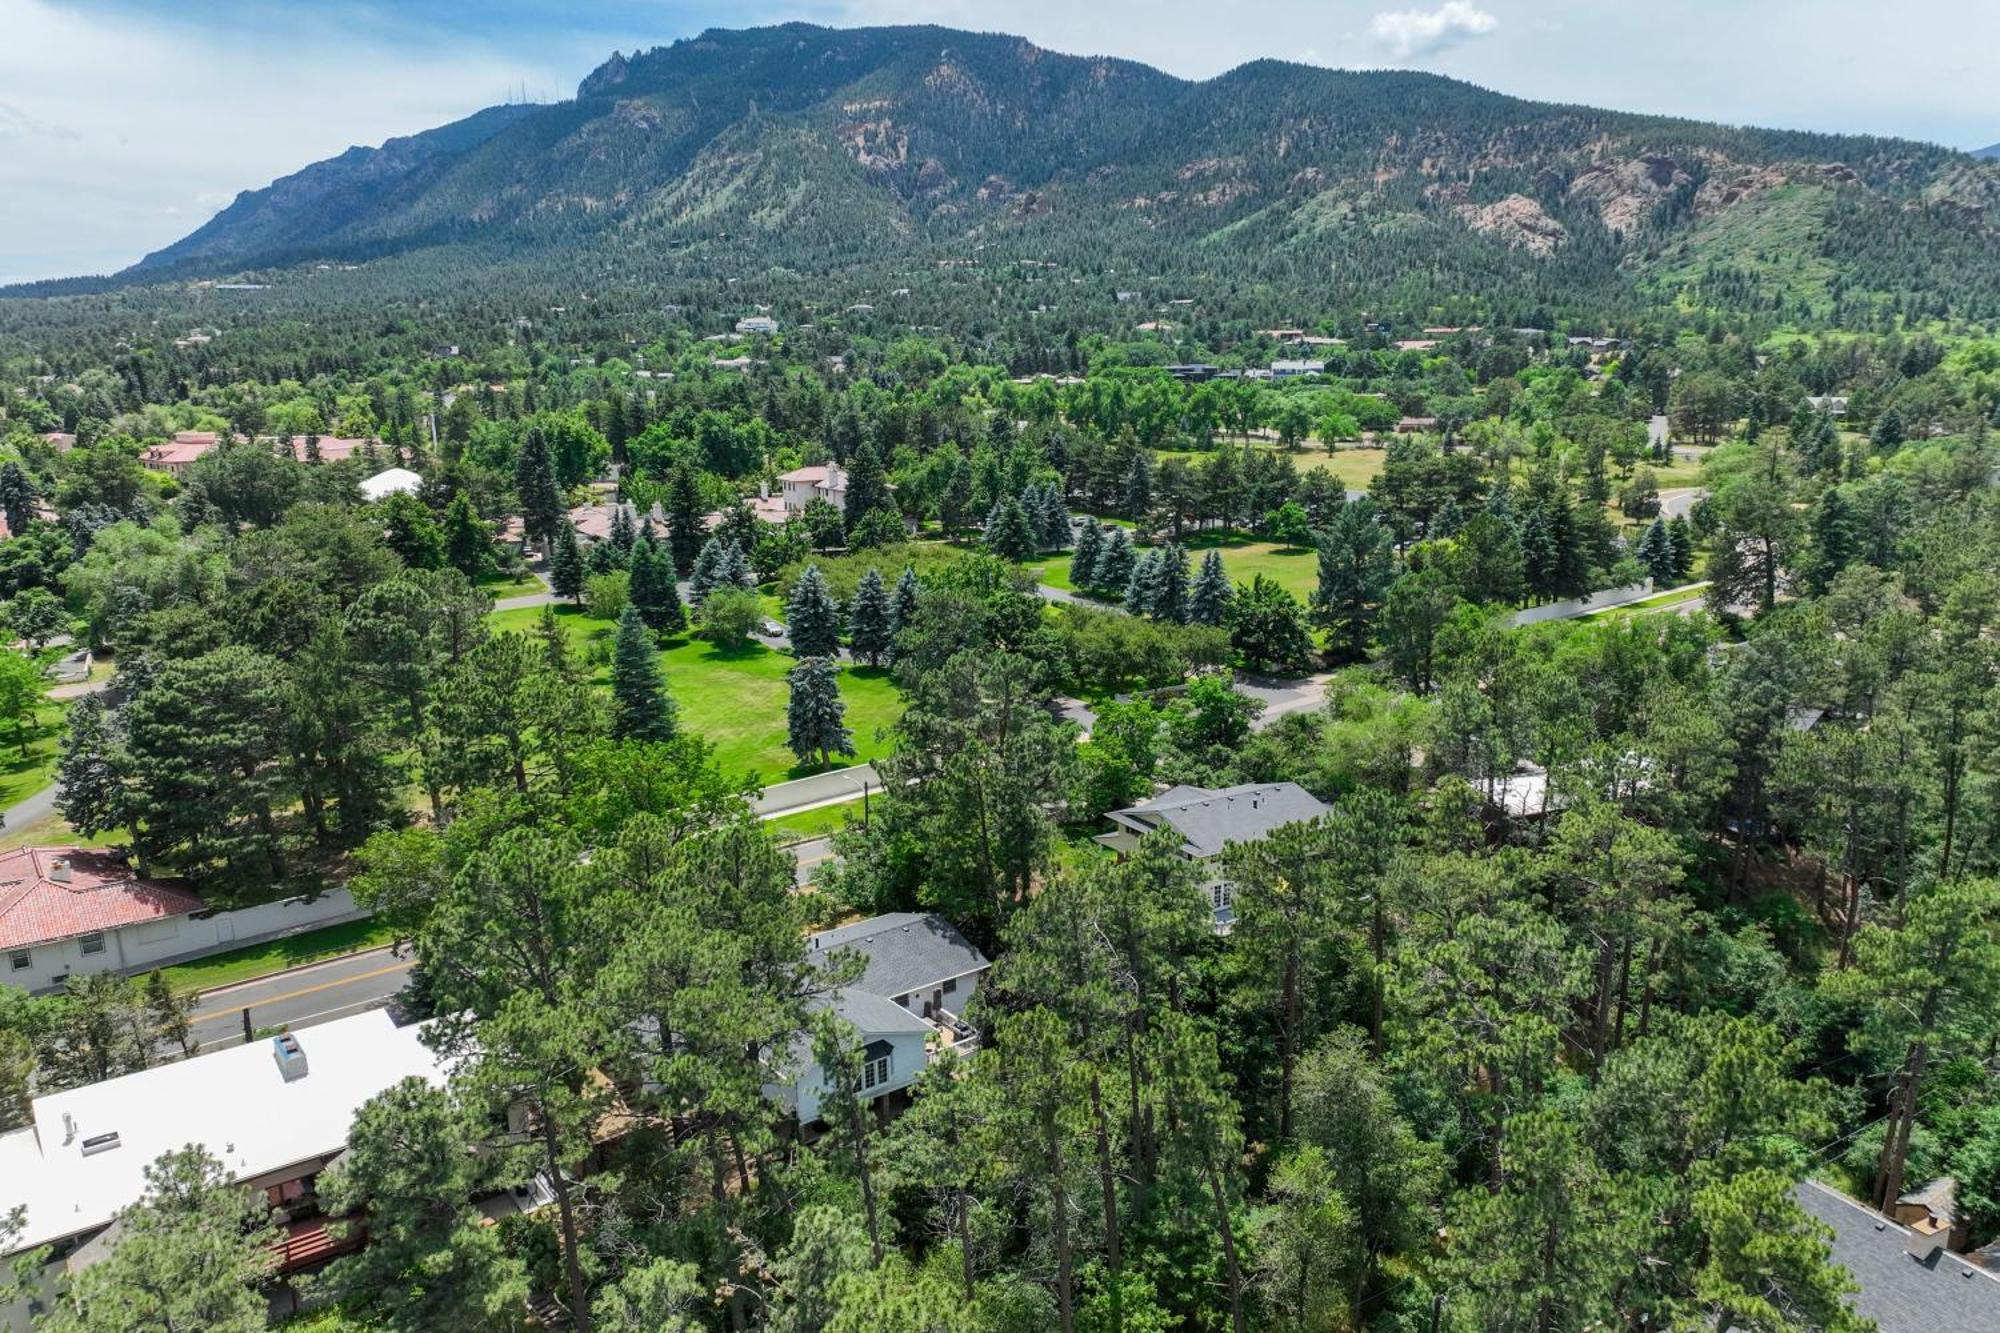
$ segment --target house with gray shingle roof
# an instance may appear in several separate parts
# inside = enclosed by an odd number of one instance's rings
[[[1223,876],[1218,860],[1229,843],[1258,841],[1282,826],[1320,818],[1330,813],[1330,808],[1294,782],[1247,784],[1218,790],[1179,784],[1145,802],[1107,814],[1115,829],[1094,839],[1121,856],[1128,855],[1144,837],[1161,830],[1170,830],[1182,838],[1181,853],[1191,861],[1212,864],[1207,888],[1218,932],[1226,933],[1233,925],[1233,885]]]
[[[831,970],[858,959],[861,976],[815,1001],[816,1008],[834,1010],[853,1027],[862,1048],[861,1093],[868,1101],[889,1098],[909,1087],[936,1054],[948,1048],[965,1054],[977,1046],[978,1034],[962,1016],[991,962],[940,915],[905,912],[880,915],[812,935],[807,942],[808,956]],[[765,1086],[765,1095],[796,1115],[802,1126],[817,1121],[828,1083],[824,1072],[813,1058],[811,1038],[802,1035],[791,1044],[791,1066],[798,1073]]]
[[[1874,1320],[1880,1333],[1989,1333],[2000,1328],[2000,1277],[1947,1250],[1939,1236],[1914,1231],[1815,1181],[1799,1184],[1794,1195],[1807,1213],[1832,1229],[1831,1258],[1850,1272],[1860,1289],[1849,1297],[1849,1305],[1859,1314]]]

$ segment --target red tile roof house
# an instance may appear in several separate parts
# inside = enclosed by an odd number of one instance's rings
[[[187,916],[207,909],[201,897],[175,885],[143,879],[122,861],[102,852],[60,847],[32,847],[0,852],[0,981],[31,991],[54,988],[71,972],[123,971],[181,952],[172,947]]]
[[[142,452],[140,460],[143,467],[181,478],[197,459],[218,446],[217,432],[199,432],[185,431],[176,433],[171,441],[149,447]]]
[[[317,448],[320,461],[330,463],[364,455],[370,445],[374,444],[378,451],[383,447],[379,443],[371,440],[324,435],[317,438]],[[307,436],[295,435],[279,444],[289,446],[292,456],[298,461],[307,461]]]

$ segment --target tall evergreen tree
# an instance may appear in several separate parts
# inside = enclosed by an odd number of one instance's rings
[[[746,590],[754,590],[757,582],[750,558],[744,546],[732,540],[724,543],[721,586],[730,587]]]
[[[561,525],[563,509],[548,440],[539,428],[529,430],[517,457],[515,487],[526,538],[547,551]]]
[[[566,520],[559,528],[549,564],[550,583],[554,592],[573,601],[580,601],[583,592],[586,572],[584,559],[573,524]]]
[[[606,541],[601,545],[615,556],[616,562],[621,567],[627,563],[638,535],[631,505],[625,502],[616,502],[614,507]]]
[[[1136,521],[1143,522],[1152,507],[1153,491],[1153,476],[1150,456],[1147,451],[1141,450],[1135,453],[1125,477],[1123,499],[1126,513]]]
[[[891,651],[893,632],[888,589],[878,570],[870,566],[858,582],[849,610],[849,642],[854,656],[870,666],[879,666]]]
[[[708,534],[704,521],[706,511],[698,475],[691,466],[684,465],[676,468],[669,474],[662,502],[672,563],[677,574],[687,574]]]
[[[1191,595],[1186,552],[1178,543],[1169,542],[1158,550],[1156,563],[1155,590],[1149,613],[1156,619],[1182,624],[1188,619]]]
[[[1315,618],[1328,632],[1328,651],[1339,660],[1356,661],[1365,655],[1373,636],[1375,621],[1394,577],[1393,543],[1389,531],[1378,521],[1374,503],[1365,498],[1343,506],[1320,538],[1318,549],[1318,584],[1311,601]]]
[[[1125,589],[1122,604],[1128,614],[1144,616],[1153,614],[1161,593],[1161,550],[1149,549],[1137,557]]]
[[[38,494],[30,478],[17,462],[9,461],[0,466],[0,517],[4,517],[10,534],[17,537],[25,533],[34,516]]]
[[[831,764],[832,755],[853,755],[853,735],[844,723],[844,704],[839,693],[837,664],[828,657],[810,656],[802,659],[789,671],[788,745],[803,763]]]
[[[461,490],[447,505],[443,519],[444,556],[447,562],[475,582],[486,573],[492,562],[493,550],[491,535],[475,511],[468,496]],[[555,547],[551,551],[551,564],[566,532],[570,532],[573,542],[573,531],[566,518],[557,526]]]
[[[1079,588],[1091,587],[1097,560],[1101,554],[1104,538],[1103,528],[1094,517],[1086,517],[1077,532],[1075,548],[1071,558],[1070,568],[1072,585]]]
[[[1087,586],[1107,596],[1122,596],[1129,584],[1138,557],[1132,542],[1129,530],[1121,526],[1113,526],[1103,544]]]
[[[1037,549],[1037,540],[1033,526],[1019,500],[1011,497],[1002,500],[989,517],[985,539],[986,546],[997,555],[1010,561],[1018,562],[1033,558]]]
[[[612,737],[621,740],[664,741],[672,738],[677,730],[677,708],[663,681],[653,637],[635,607],[627,603],[618,622],[610,671],[612,699]]]
[[[1227,624],[1233,594],[1219,550],[1212,549],[1205,553],[1198,573],[1189,594],[1186,618],[1190,623],[1207,626],[1222,626]]]
[[[72,829],[86,837],[94,837],[124,826],[130,816],[126,808],[122,762],[115,717],[95,695],[79,699],[70,709],[56,770],[55,807]]]
[[[1685,581],[1692,573],[1695,553],[1694,540],[1690,525],[1685,516],[1675,515],[1667,524],[1666,529],[1673,555],[1674,578],[1676,582]]]
[[[892,592],[889,605],[892,646],[894,638],[915,621],[920,595],[920,586],[913,567],[905,566]]]
[[[635,544],[630,562],[629,602],[649,629],[657,633],[678,633],[686,628],[686,614],[679,596],[675,574],[666,555],[647,538],[641,536]]]
[[[689,578],[689,603],[699,608],[710,592],[725,582],[728,560],[723,541],[719,536],[711,536],[703,545],[693,565]]]
[[[1664,521],[1656,517],[1648,526],[1633,552],[1657,587],[1663,588],[1669,586],[1675,578],[1673,545]]]
[[[836,603],[825,576],[817,564],[810,564],[802,571],[788,593],[786,604],[786,621],[789,639],[794,652],[799,657],[837,658],[839,650],[839,619]]]
[[[872,444],[864,443],[851,455],[846,471],[847,483],[843,512],[844,522],[849,533],[854,534],[876,513],[886,513],[900,525],[900,517],[897,512],[880,455]]]

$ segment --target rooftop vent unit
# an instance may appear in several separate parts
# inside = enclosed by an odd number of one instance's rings
[[[70,862],[65,858],[53,858],[49,865],[49,877],[51,881],[58,883],[71,883],[72,875]]]
[[[120,1134],[113,1131],[82,1139],[80,1150],[82,1156],[87,1157],[113,1150],[121,1146]]]
[[[273,1051],[276,1062],[285,1081],[291,1082],[307,1076],[308,1071],[307,1058],[302,1046],[294,1034],[284,1033],[273,1037]]]

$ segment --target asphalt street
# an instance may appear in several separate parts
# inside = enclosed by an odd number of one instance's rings
[[[300,1029],[385,1004],[406,984],[414,961],[409,955],[398,957],[387,947],[306,966],[200,994],[193,1017],[194,1035],[203,1047],[236,1045],[243,1037],[242,1011],[248,1007],[252,1031],[282,1026]]]

